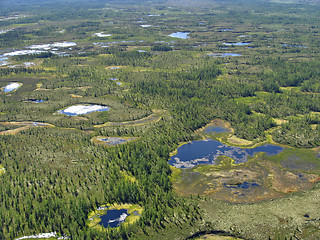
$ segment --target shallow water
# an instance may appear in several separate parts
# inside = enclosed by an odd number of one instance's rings
[[[213,57],[227,57],[238,56],[242,56],[241,54],[231,53],[209,53],[206,55]]]
[[[204,129],[205,134],[206,133],[220,133],[229,132],[230,130],[226,128],[220,126],[214,125],[207,127]]]
[[[236,43],[222,43],[223,45],[230,46],[245,46],[251,44],[250,42],[238,42]]]
[[[252,157],[255,153],[262,152],[266,153],[269,156],[276,155],[283,151],[282,147],[274,145],[265,145],[250,149],[243,148],[231,146],[226,145],[218,141],[207,139],[208,140],[193,141],[178,148],[178,153],[170,158],[169,163],[171,165],[178,168],[191,168],[197,165],[202,164],[216,164],[216,161],[219,156],[226,156],[235,160],[235,164],[246,162],[251,155]]]
[[[189,38],[188,34],[191,34],[188,32],[175,32],[177,33],[173,33],[169,35],[168,36],[176,38],[185,39]]]
[[[285,47],[289,47],[302,48],[307,48],[307,46],[303,45],[295,45],[287,44],[283,44],[281,45]]]
[[[128,215],[128,210],[126,209],[123,209],[119,210],[108,210],[105,215],[101,216],[100,215],[101,221],[99,224],[106,228],[109,226],[109,227],[113,228],[117,227],[122,223],[123,223]]]
[[[259,187],[260,185],[254,182],[242,182],[244,183],[234,185],[230,185],[224,184],[227,188],[236,188],[249,189],[251,187]]]
[[[63,114],[70,116],[74,116],[78,115],[87,114],[93,112],[100,111],[109,111],[109,107],[100,105],[73,105],[75,106],[71,106],[63,110],[58,111],[58,113]]]

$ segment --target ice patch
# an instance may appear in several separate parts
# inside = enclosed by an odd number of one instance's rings
[[[141,27],[146,28],[153,26],[151,25],[140,25]]]
[[[9,29],[5,30],[0,30],[0,34],[3,34],[13,30],[14,29]]]
[[[19,50],[21,51],[17,51],[6,53],[4,53],[3,56],[18,56],[32,54],[37,54],[44,53],[44,51],[32,50]]]
[[[49,233],[42,233],[35,235],[28,236],[24,236],[19,238],[14,239],[16,240],[31,239],[37,238],[35,239],[40,238],[47,238],[56,237],[57,233],[56,232],[53,232]]]
[[[189,38],[189,32],[175,32],[177,33],[173,33],[169,35],[168,36],[176,38],[185,39]]]
[[[3,88],[3,91],[6,92],[10,92],[14,90],[19,88],[21,85],[20,83],[11,83],[9,84]]]
[[[77,105],[69,107],[64,110],[63,110],[58,111],[58,113],[63,114],[70,115],[68,116],[73,116],[85,114],[98,111],[108,111],[109,109],[109,107],[100,105],[87,105],[89,106],[83,105]]]
[[[122,213],[124,214],[121,214],[119,218],[107,221],[109,222],[107,223],[117,222],[121,223],[124,222],[128,215],[126,213]]]
[[[94,33],[93,35],[95,36],[102,37],[109,37],[113,35],[109,34],[105,34],[102,32],[98,33]]]

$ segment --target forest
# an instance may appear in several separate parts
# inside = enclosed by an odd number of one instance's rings
[[[316,239],[320,237],[319,211],[315,197],[319,192],[320,168],[320,57],[319,20],[320,6],[316,1],[243,1],[200,0],[196,1],[155,0],[93,1],[3,0],[0,4],[0,239],[17,239],[42,233],[57,233],[54,239],[204,239],[217,236],[233,239]],[[235,164],[229,156],[218,158],[216,166],[202,165],[193,169],[179,169],[167,163],[183,144],[210,138],[230,146],[248,149],[268,145],[282,146],[284,152],[275,157],[261,153],[251,156],[247,163]],[[89,214],[102,207],[114,204],[133,204],[143,209],[134,222],[101,229],[92,226]],[[231,201],[239,195],[234,189],[249,181],[252,174],[257,179],[263,179],[265,196],[258,198],[259,192],[247,201]],[[228,132],[220,134],[204,134],[203,129],[217,122],[227,128]],[[106,138],[126,139],[126,143],[110,145],[96,140]],[[224,175],[233,184],[216,185],[215,180]],[[274,214],[259,211],[264,204],[271,209],[282,209]],[[220,185],[230,191],[229,195],[219,195],[218,190]],[[186,194],[189,188],[198,187],[204,192]],[[187,33],[187,38],[169,37],[173,33]],[[105,111],[90,111],[91,106],[108,107]],[[299,209],[289,208],[286,200],[303,207]],[[277,220],[276,226],[264,223],[275,216]],[[246,173],[244,180],[239,180],[240,170]],[[71,112],[82,107],[89,112]],[[255,221],[250,220],[255,213]]]

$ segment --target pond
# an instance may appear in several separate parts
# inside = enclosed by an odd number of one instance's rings
[[[18,83],[11,83],[9,84],[3,88],[3,91],[6,92],[11,92],[19,88],[19,86],[20,88],[22,84]]]
[[[245,46],[251,44],[250,42],[238,42],[236,43],[222,43],[223,45],[230,46]]]
[[[93,112],[100,111],[98,112],[105,111],[109,111],[109,107],[100,105],[73,105],[75,106],[71,106],[63,110],[58,111],[58,113],[63,114],[70,116],[74,116],[78,115],[87,114]]]
[[[122,209],[118,210],[107,210],[106,214],[102,216],[101,217],[100,215],[101,221],[99,224],[106,228],[109,226],[109,227],[113,228],[117,227],[122,223],[125,221],[128,216],[128,210],[126,209]]]
[[[8,57],[3,57],[5,56],[0,55],[0,66],[4,66],[8,64],[10,62],[6,61],[8,60]]]
[[[193,141],[178,148],[178,153],[170,158],[169,164],[177,168],[191,168],[197,165],[202,164],[215,164],[218,157],[221,156],[226,156],[235,160],[235,164],[242,163],[247,161],[249,156],[254,156],[255,153],[263,152],[270,156],[276,155],[282,152],[283,148],[279,146],[273,145],[265,145],[250,149],[231,146],[226,145],[218,141],[210,139],[198,141]]]
[[[187,32],[175,32],[177,33],[173,33],[169,35],[168,36],[176,38],[185,39],[189,38],[189,36],[187,36],[191,33]]]
[[[205,133],[221,133],[230,132],[230,129],[225,128],[221,126],[215,125],[211,125],[213,126],[206,127],[204,130]]]
[[[303,45],[299,45],[285,44],[281,44],[282,46],[287,47],[303,48],[307,48],[307,46]]]
[[[242,56],[241,54],[231,53],[209,53],[206,55],[213,57],[229,57],[238,56]]]

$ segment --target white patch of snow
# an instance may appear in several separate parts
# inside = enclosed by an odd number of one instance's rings
[[[121,214],[119,218],[111,220],[108,221],[108,223],[116,222],[116,221],[120,222],[124,222],[128,215],[126,213],[122,213],[124,214]]]
[[[13,30],[14,29],[9,29],[5,30],[0,30],[0,34],[3,34]]]
[[[74,42],[59,42],[61,43],[57,43],[51,44],[51,47],[56,48],[63,48],[75,46],[78,45]]]
[[[18,56],[32,54],[39,54],[44,52],[45,51],[31,50],[19,50],[21,51],[17,51],[6,53],[4,53],[3,56]]]
[[[4,87],[4,92],[10,92],[20,87],[22,85],[19,83],[12,83],[8,84],[8,85]]]
[[[25,236],[18,238],[14,239],[17,240],[29,239],[38,238],[47,238],[56,237],[57,233],[56,232],[53,232],[49,233],[41,233],[36,235],[26,236]]]
[[[109,37],[113,35],[109,34],[105,34],[102,32],[98,33],[94,33],[93,35],[100,37]]]
[[[59,111],[59,113],[65,114],[73,116],[74,115],[80,115],[89,113],[97,111],[108,111],[109,109],[109,107],[98,105],[88,105],[90,106],[82,105],[76,105],[66,108],[65,110]]]
[[[153,26],[151,25],[140,25],[141,27],[146,28]]]

